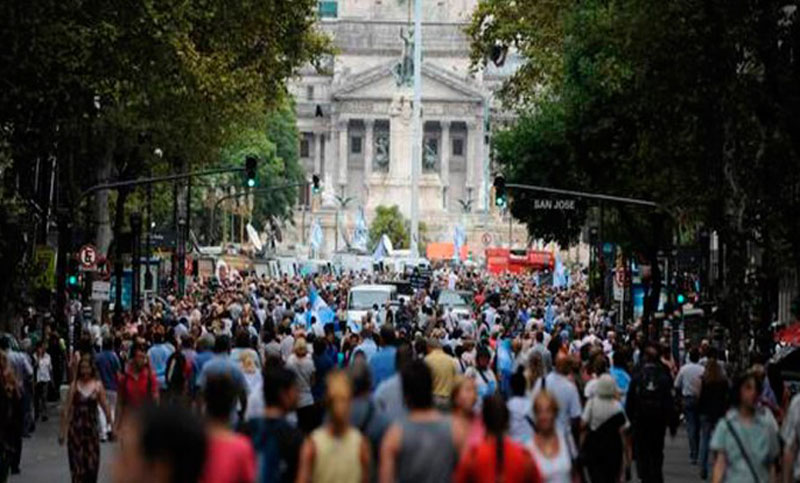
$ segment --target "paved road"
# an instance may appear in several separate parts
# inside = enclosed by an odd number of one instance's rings
[[[58,417],[52,417],[45,423],[40,422],[31,438],[24,440],[21,474],[10,478],[11,483],[57,483],[70,481],[66,447],[57,445]],[[688,441],[682,427],[675,439],[667,438],[665,449],[665,462],[664,473],[666,483],[691,482],[700,481],[698,467],[689,465],[688,452]],[[101,448],[101,468],[99,482],[104,483],[110,482],[110,468],[116,445],[111,443],[102,443]],[[57,414],[54,406],[50,411],[51,416]]]

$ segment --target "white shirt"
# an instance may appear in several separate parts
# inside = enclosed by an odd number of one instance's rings
[[[37,366],[36,377],[36,382],[51,382],[52,366],[51,362],[51,358],[49,354],[45,352],[42,356],[35,354],[35,361]]]
[[[451,290],[455,290],[458,277],[455,273],[451,272],[448,276],[448,289]]]
[[[557,430],[558,435],[559,447],[558,454],[552,458],[548,458],[543,455],[534,442],[529,447],[540,470],[542,477],[544,483],[572,483],[571,468],[571,456],[569,448],[567,446],[568,443],[560,430]]]
[[[701,379],[704,372],[704,367],[698,363],[693,363],[691,362],[681,367],[675,380],[675,388],[681,391],[681,395],[685,397],[689,396],[698,398],[701,385]]]
[[[579,394],[577,388],[573,382],[563,375],[554,372],[545,377],[546,390],[552,394],[558,402],[559,410],[557,418],[557,428],[562,431],[568,434],[571,429],[571,420],[582,417],[582,409]],[[540,377],[535,386],[533,392],[533,400],[541,390],[542,379]]]
[[[515,441],[521,444],[526,445],[530,443],[533,435],[533,429],[531,423],[533,419],[532,408],[532,403],[529,398],[522,396],[514,396],[508,400],[507,405],[509,413],[509,429],[508,436]]]
[[[292,370],[296,375],[297,388],[299,395],[297,407],[301,408],[309,406],[314,403],[314,399],[311,390],[313,383],[313,378],[315,371],[315,367],[311,355],[309,354],[302,358],[298,358],[296,354],[292,354],[287,360],[286,364],[286,368]]]

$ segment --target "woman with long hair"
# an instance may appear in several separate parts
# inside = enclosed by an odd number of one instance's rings
[[[17,441],[21,438],[22,430],[23,413],[21,388],[16,379],[14,371],[4,353],[0,350],[0,483],[5,483],[11,468]]]
[[[104,387],[97,375],[96,369],[89,354],[83,354],[79,360],[75,379],[71,382],[66,402],[63,410],[59,438],[59,444],[63,444],[66,438],[68,451],[69,465],[73,483],[97,482],[100,459],[100,443],[98,413],[98,405],[102,408],[108,421],[111,421],[111,412],[106,400],[106,395]]]
[[[454,480],[456,483],[479,482],[497,482],[512,483],[517,482],[540,483],[542,479],[537,467],[526,448],[512,440],[506,435],[509,421],[509,413],[505,403],[501,396],[494,395],[484,399],[482,410],[482,418],[485,429],[485,437],[481,442],[464,452],[457,468]]]
[[[538,393],[533,403],[535,430],[530,449],[537,464],[542,477],[545,483],[578,483],[580,480],[577,473],[573,468],[572,461],[576,452],[571,446],[567,435],[557,426],[556,421],[559,410],[558,402],[549,391],[545,390]]]
[[[712,481],[716,483],[747,481],[755,481],[759,482],[776,481],[776,461],[779,455],[779,440],[777,426],[773,416],[768,410],[758,407],[758,399],[762,389],[760,380],[753,372],[749,372],[738,379],[734,387],[732,408],[719,420],[711,439],[710,449],[716,453]]]
[[[730,384],[723,371],[721,364],[717,361],[716,353],[710,348],[702,379],[698,401],[698,410],[700,422],[700,439],[699,450],[701,479],[706,479],[709,472],[709,445],[712,432],[719,420],[723,417],[728,406],[728,397],[730,389]]]
[[[459,377],[454,386],[451,396],[452,418],[452,423],[460,433],[466,435],[466,446],[471,447],[480,443],[484,435],[484,430],[481,419],[476,413],[475,410],[478,395],[474,379],[463,377]]]

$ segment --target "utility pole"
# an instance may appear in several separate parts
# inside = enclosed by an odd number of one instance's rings
[[[411,257],[419,257],[418,243],[419,239],[419,180],[421,164],[422,144],[422,112],[421,108],[422,96],[422,78],[421,74],[422,60],[422,0],[415,0],[414,11],[414,58],[413,62],[414,68],[414,90],[412,110],[412,135],[411,198],[411,223],[410,246]]]

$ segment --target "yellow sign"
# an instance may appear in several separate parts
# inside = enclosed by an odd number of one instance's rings
[[[55,289],[55,276],[56,254],[53,248],[46,246],[37,246],[34,257],[33,280],[33,284],[35,288],[53,290]]]

